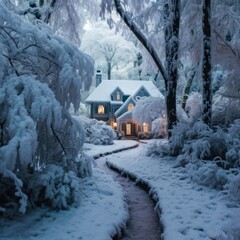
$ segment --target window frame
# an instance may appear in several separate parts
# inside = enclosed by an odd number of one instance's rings
[[[105,114],[105,107],[101,104],[99,104],[98,107],[98,112],[97,113],[102,115]]]

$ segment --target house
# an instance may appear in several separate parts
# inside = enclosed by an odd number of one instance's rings
[[[137,100],[141,97],[147,96],[158,97],[163,97],[162,95],[152,81],[123,80],[100,80],[100,75],[97,75],[96,82],[97,86],[85,101],[89,111],[90,118],[94,118],[98,120],[103,121],[112,126],[116,130],[120,131],[122,135],[130,137],[133,136],[137,137],[139,134],[139,132],[143,132],[147,133],[151,131],[150,127],[147,123],[139,124],[136,120],[132,119],[132,110],[136,104]]]

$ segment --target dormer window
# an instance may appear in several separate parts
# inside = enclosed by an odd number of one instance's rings
[[[121,96],[119,91],[117,91],[116,94],[116,100],[119,101],[121,100]]]
[[[133,103],[129,103],[128,106],[128,111],[132,111],[134,107]]]
[[[98,114],[104,114],[105,113],[104,106],[103,105],[99,105],[98,108]]]

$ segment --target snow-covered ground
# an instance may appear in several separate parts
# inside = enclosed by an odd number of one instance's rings
[[[66,211],[55,211],[47,209],[40,209],[34,210],[26,215],[20,216],[15,220],[0,218],[0,240],[49,240],[47,239],[56,240],[82,239],[85,240],[106,240],[111,239],[111,236],[115,235],[123,223],[127,221],[128,215],[127,207],[124,202],[124,197],[123,192],[119,184],[113,180],[113,178],[95,166],[93,170],[93,176],[82,180],[82,194],[80,206],[79,208],[72,208]],[[135,145],[136,141],[118,141],[113,144],[115,145],[100,146],[89,144],[84,145],[87,154],[94,155],[119,149]]]
[[[154,157],[146,157],[144,154],[146,144],[141,144],[138,148],[105,157],[107,161],[137,176],[140,180],[142,179],[150,184],[160,200],[158,206],[162,212],[161,220],[164,226],[164,240],[171,240],[175,239],[179,240],[202,239],[235,240],[240,239],[239,225],[240,207],[229,200],[225,195],[218,191],[197,185],[189,180],[184,172],[182,168],[172,168],[175,160],[166,158]],[[12,220],[7,220],[0,217],[0,240],[17,240],[30,239],[38,240],[42,239],[61,240],[73,239],[94,240],[108,240],[126,220],[128,216],[127,209],[124,202],[124,194],[118,183],[115,182],[112,177],[100,170],[96,164],[93,170],[93,176],[89,178],[83,179],[81,205],[79,208],[72,208],[66,211],[50,211],[47,209],[35,210],[25,216],[20,216],[16,219]],[[84,147],[87,154],[94,155],[136,145],[136,141],[115,141],[114,145],[106,146],[99,146],[87,144]],[[234,237],[230,234],[239,234]]]
[[[174,163],[174,159],[155,157],[146,157],[144,153],[146,151],[143,144],[139,148],[124,152],[119,153],[114,157],[109,156],[107,162],[120,169],[124,170],[124,172],[133,174],[137,177],[139,181],[143,180],[149,184],[160,200],[158,206],[162,212],[161,220],[164,228],[164,240],[195,240],[197,239],[240,240],[240,206],[235,203],[230,201],[226,195],[222,192],[195,184],[186,175],[183,168],[173,168]]]

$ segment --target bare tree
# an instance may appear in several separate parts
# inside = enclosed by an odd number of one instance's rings
[[[114,59],[117,53],[119,48],[118,47],[116,43],[114,44],[105,42],[103,43],[94,42],[98,45],[99,49],[99,51],[104,57],[106,61],[107,65],[107,76],[109,81],[111,78],[112,68],[117,65],[117,61],[114,61]]]

